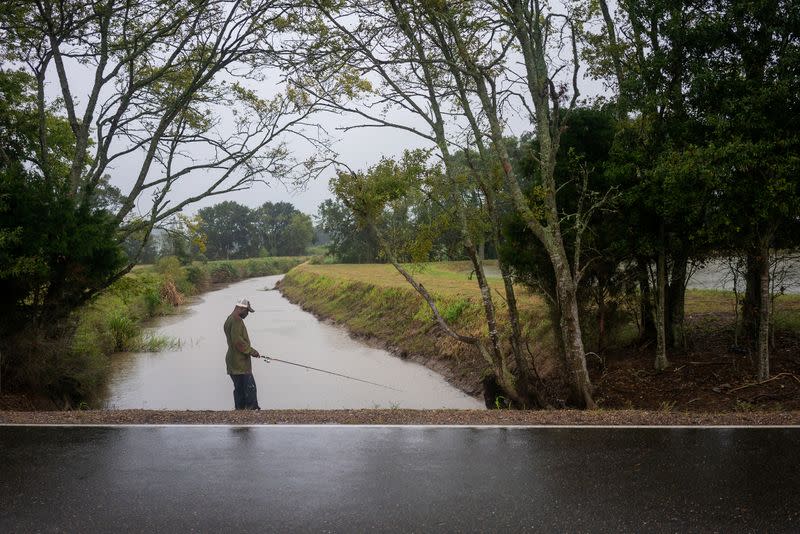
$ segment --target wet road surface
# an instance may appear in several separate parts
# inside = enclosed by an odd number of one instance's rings
[[[46,427],[0,426],[0,532],[57,531],[115,531],[385,532],[502,531],[569,532],[793,532],[800,530],[800,428],[514,428],[258,426],[250,427]]]

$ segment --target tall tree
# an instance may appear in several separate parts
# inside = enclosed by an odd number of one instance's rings
[[[302,65],[311,66],[316,84],[310,91],[317,96],[333,78],[324,66],[347,67],[346,88],[373,96],[367,108],[341,105],[335,96],[347,92],[338,87],[325,92],[336,109],[345,109],[366,119],[364,126],[401,128],[416,134],[436,146],[440,154],[453,198],[466,198],[453,157],[457,151],[474,146],[480,159],[473,166],[473,178],[483,181],[480,188],[487,210],[499,205],[498,196],[508,194],[538,240],[547,250],[558,276],[561,332],[575,405],[594,407],[575,298],[577,282],[583,274],[582,266],[567,257],[558,223],[559,217],[552,174],[564,106],[571,109],[577,101],[578,58],[572,17],[553,13],[540,3],[516,1],[400,2],[389,0],[353,0],[332,6],[326,2],[311,2],[319,15],[308,26],[315,31],[323,31],[324,37],[305,47]],[[505,113],[512,99],[522,98],[523,108],[529,110],[539,138],[543,197],[534,211],[521,191],[505,140]],[[466,215],[468,210],[456,202],[466,252],[474,264],[490,335],[490,358],[497,377],[513,391],[519,386],[530,388],[529,362],[514,354],[518,378],[503,379],[503,352],[496,334],[496,311]],[[422,122],[400,124],[378,112],[386,106],[412,111]],[[515,70],[517,63],[509,60],[509,50],[519,50],[522,68]],[[498,181],[492,171],[495,162],[499,163],[502,180]],[[373,92],[369,79],[380,80],[381,88]],[[514,291],[510,278],[504,277],[507,291]],[[554,49],[564,53],[568,60],[562,61]],[[563,72],[570,72],[564,85]]]
[[[293,64],[303,67],[301,78],[306,81],[305,88],[315,96],[324,95],[324,100],[332,109],[349,112],[364,119],[364,123],[353,127],[392,127],[411,132],[437,147],[449,185],[442,198],[445,204],[455,207],[454,218],[458,225],[465,251],[474,268],[490,336],[487,362],[509,398],[518,398],[520,405],[542,405],[530,378],[530,362],[523,359],[521,350],[513,350],[514,365],[509,366],[497,334],[495,306],[481,261],[480,244],[485,238],[485,232],[475,236],[468,217],[476,196],[466,188],[454,159],[455,153],[464,148],[455,117],[464,115],[460,109],[458,92],[469,88],[456,89],[441,51],[429,45],[431,34],[426,30],[425,2],[409,5],[404,2],[370,0],[347,2],[333,6],[326,2],[313,1],[313,16],[302,30],[312,38],[296,48],[303,56]],[[482,164],[474,167],[473,178],[486,177],[486,187],[479,192],[493,194],[494,184],[488,173],[490,166]],[[407,110],[416,116],[412,121],[400,121],[381,112],[386,107]],[[363,96],[369,98],[366,106],[344,101],[343,97]],[[513,286],[506,277],[506,291],[513,291]],[[487,210],[496,203],[488,201],[482,204]],[[513,304],[507,308],[510,314],[517,314]],[[374,90],[369,79],[380,85]]]
[[[798,246],[797,235],[793,231],[800,214],[800,137],[796,126],[800,115],[800,9],[794,2],[767,0],[745,3],[726,0],[708,0],[708,13],[704,16],[700,29],[704,38],[698,45],[698,67],[704,70],[693,88],[691,104],[707,114],[711,141],[705,149],[705,156],[716,163],[721,180],[720,194],[725,223],[732,239],[743,244],[747,270],[743,315],[746,335],[755,341],[758,354],[758,379],[769,379],[770,268],[771,250],[780,244]]]
[[[291,203],[283,202],[271,203],[273,202],[266,202],[255,210],[254,217],[255,228],[258,235],[259,246],[265,248],[268,254],[275,256],[282,255],[287,255],[285,250],[285,235],[291,223],[294,214],[299,213]]]
[[[610,152],[614,141],[616,121],[612,110],[607,108],[576,108],[562,134],[555,169],[555,178],[559,193],[562,232],[567,238],[566,247],[571,255],[575,229],[571,215],[584,212],[582,205],[596,203],[601,195],[613,197],[603,202],[603,208],[586,218],[587,226],[581,261],[589,267],[579,286],[581,315],[587,318],[591,300],[597,314],[594,330],[597,334],[597,345],[592,351],[600,351],[604,348],[606,328],[614,306],[612,296],[619,292],[623,268],[627,260],[625,234],[629,225],[626,219],[631,213],[620,214],[614,202],[619,200],[619,188],[607,171],[610,164]],[[515,211],[511,210],[505,215],[503,228],[506,239],[500,250],[502,255],[514,269],[517,278],[544,295],[558,318],[555,277],[550,260],[545,250],[534,241],[528,227]],[[535,200],[541,184],[535,155],[539,152],[536,139],[524,135],[520,140],[520,151],[512,158],[524,179],[520,182],[525,194]]]
[[[297,256],[306,254],[307,248],[311,245],[314,235],[313,223],[310,216],[300,212],[295,212],[292,215],[288,225],[284,232],[280,251],[280,255],[291,256]]]
[[[0,336],[7,335],[25,325],[47,326],[62,316],[64,306],[75,306],[81,302],[83,288],[101,283],[123,265],[124,257],[115,240],[115,225],[109,212],[97,207],[76,205],[74,199],[64,195],[63,184],[49,182],[31,162],[36,159],[33,147],[37,146],[36,126],[38,117],[34,106],[30,105],[35,93],[33,80],[24,73],[0,71],[0,100],[10,109],[0,111],[0,249],[0,290],[4,294]],[[65,162],[73,147],[66,121],[48,113],[45,118],[52,133],[43,149],[53,168],[67,169]],[[55,310],[49,308],[50,303],[58,306]]]
[[[211,259],[240,259],[256,256],[258,243],[255,228],[253,212],[247,207],[232,201],[225,201],[216,205],[200,209],[198,213],[200,220],[199,231],[206,236],[206,244],[207,256]]]
[[[493,151],[503,170],[506,190],[521,218],[546,251],[554,270],[561,337],[574,404],[594,408],[591,382],[587,371],[577,298],[578,285],[585,271],[581,261],[581,240],[585,227],[584,213],[574,217],[576,227],[574,255],[568,256],[561,228],[554,172],[564,117],[562,109],[570,110],[575,107],[579,95],[578,76],[580,67],[575,29],[578,23],[568,14],[557,13],[538,1],[503,0],[495,2],[475,2],[428,4],[424,6],[432,40],[447,59],[451,76],[465,89],[471,89],[477,111],[470,109],[470,100],[462,97],[460,101],[471,124],[473,135]],[[538,201],[532,206],[520,187],[519,174],[512,161],[505,141],[502,108],[504,98],[498,96],[498,79],[512,42],[521,55],[523,72],[506,71],[505,75],[520,80],[524,93],[518,97],[525,103],[534,127],[539,150],[537,162],[541,184]],[[486,118],[488,130],[484,130],[474,118],[480,115]],[[560,78],[562,70],[570,74],[566,79]]]
[[[285,23],[288,4],[274,0],[248,2],[209,0],[177,5],[151,0],[136,2],[109,0],[99,2],[10,0],[0,10],[0,57],[23,69],[35,80],[34,105],[38,118],[29,161],[46,185],[80,214],[96,205],[103,181],[110,172],[120,184],[123,170],[129,179],[115,204],[106,206],[119,243],[136,233],[143,247],[152,228],[201,198],[247,188],[257,180],[290,175],[295,166],[284,145],[286,137],[297,133],[314,104],[281,94],[265,102],[250,89],[254,80],[261,79],[276,55],[268,44]],[[63,297],[64,280],[52,279],[39,297],[48,304],[43,309],[67,311],[78,301],[83,301],[131,269],[138,255],[136,251],[127,263],[88,285],[71,285],[69,291],[78,297]],[[56,109],[68,123],[69,151],[54,159],[48,149],[51,139],[65,134],[47,119]],[[53,87],[59,92],[53,99],[46,88]],[[238,76],[242,83],[232,83],[232,76]]]
[[[599,10],[605,25],[597,35],[589,36],[593,73],[611,82],[617,89],[616,106],[620,119],[620,132],[615,153],[617,181],[624,186],[620,209],[636,218],[636,231],[629,236],[631,254],[640,271],[644,333],[656,338],[655,368],[663,369],[668,365],[667,348],[681,345],[683,341],[684,301],[690,261],[705,259],[714,244],[713,237],[706,230],[712,209],[714,181],[712,176],[705,172],[701,161],[691,156],[692,147],[704,142],[701,114],[693,113],[688,104],[687,94],[698,73],[692,66],[694,60],[692,46],[703,11],[696,6],[671,0],[621,2],[612,10],[605,0],[601,0]]]
[[[360,227],[353,214],[340,200],[326,199],[318,208],[318,219],[320,228],[330,236],[329,253],[338,261],[344,263],[370,263],[378,261],[378,245],[368,229]]]
[[[781,229],[793,220],[797,201],[796,159],[797,135],[793,124],[798,114],[798,9],[794,3],[775,0],[748,2],[708,0],[690,5],[674,1],[620,3],[615,18],[602,0],[606,45],[594,48],[613,62],[597,62],[598,72],[612,73],[620,90],[621,109],[638,113],[644,135],[637,140],[639,145],[652,147],[644,167],[664,199],[658,201],[661,250],[670,250],[675,288],[682,291],[686,259],[695,253],[698,242],[729,250],[728,242],[745,242],[748,270],[744,316],[759,347],[759,378],[768,376],[768,338],[767,323],[769,300],[759,289],[769,287],[769,251]],[[667,323],[680,321],[682,293],[669,291]],[[702,194],[693,196],[669,190],[669,184],[683,178],[692,190]],[[701,217],[683,217],[686,206],[701,207],[692,210]],[[681,227],[679,221],[693,221]]]

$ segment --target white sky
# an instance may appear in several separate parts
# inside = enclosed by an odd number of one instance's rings
[[[418,148],[429,147],[427,141],[412,133],[399,129],[384,127],[357,128],[346,131],[337,130],[340,126],[364,124],[365,120],[351,116],[336,115],[331,113],[320,113],[309,119],[323,126],[334,141],[333,150],[338,153],[338,160],[355,170],[364,169],[376,163],[383,157],[393,157],[402,155],[403,151]],[[329,188],[329,180],[333,177],[335,170],[332,166],[316,179],[309,181],[303,189],[296,190],[275,180],[268,180],[268,184],[256,183],[251,189],[208,197],[186,208],[185,213],[192,214],[201,208],[229,200],[254,208],[268,201],[292,203],[298,210],[312,216],[316,214],[319,205],[327,198],[332,198]],[[133,183],[141,165],[141,154],[128,156],[113,163],[107,171],[112,177],[112,183],[124,191]],[[83,66],[70,65],[71,89],[77,102],[77,111],[82,114],[81,102],[85,102],[91,87],[91,77]],[[509,134],[520,135],[531,129],[525,119],[516,116],[509,118]],[[395,122],[417,125],[421,131],[427,133],[427,129],[419,118],[411,114],[393,114]],[[309,152],[309,147],[298,139],[288,138],[288,145],[293,152],[297,153],[299,159]],[[56,76],[54,71],[49,78],[47,93],[50,99],[61,97]],[[188,182],[175,185],[176,197],[185,195],[195,189]],[[198,172],[190,181],[200,188],[202,175]],[[258,91],[262,97],[269,96],[265,91]],[[150,172],[159,172],[156,167]],[[147,202],[147,196],[140,201]]]
[[[376,164],[383,156],[400,156],[404,150],[429,146],[426,141],[410,132],[385,127],[356,129],[345,132],[337,131],[337,127],[347,124],[365,123],[363,119],[331,114],[318,114],[309,120],[320,123],[336,141],[332,148],[338,155],[338,160],[357,170]],[[318,207],[325,199],[332,197],[328,187],[335,170],[332,166],[315,180],[309,181],[302,190],[293,190],[275,180],[270,180],[268,184],[257,183],[249,190],[208,197],[186,208],[185,213],[192,214],[201,208],[227,200],[232,200],[253,208],[267,202],[290,202],[299,210],[310,215],[315,215]],[[141,163],[141,154],[117,162],[108,172],[112,177],[112,182],[125,192],[135,178]],[[88,98],[92,77],[85,67],[73,63],[69,68],[73,93],[78,101],[78,109],[81,113],[80,102]],[[175,198],[183,197],[203,187],[204,177],[200,173],[175,188]],[[508,116],[508,134],[519,135],[531,130],[528,119],[521,116]],[[298,139],[288,138],[289,148],[298,154],[297,159],[301,160],[309,151],[308,146]],[[278,88],[268,80],[259,86],[250,83],[246,84],[263,97],[267,97]],[[427,133],[427,127],[420,126],[421,120],[410,114],[394,114],[394,121],[418,125],[419,129]],[[602,92],[599,83],[584,78],[581,89],[583,94],[597,94]],[[61,97],[56,75],[53,71],[49,76],[48,97],[53,98]],[[148,198],[142,198],[141,202],[144,209]],[[222,116],[223,126],[228,117]],[[152,172],[160,172],[157,167]]]
[[[351,120],[341,116],[326,113],[319,114],[315,120],[324,126],[332,137],[336,139],[333,149],[339,154],[338,159],[354,170],[364,169],[376,163],[383,157],[400,156],[404,150],[425,147],[424,140],[414,134],[396,129],[384,128],[361,128],[343,132],[334,129]],[[298,210],[310,215],[316,215],[318,207],[324,200],[333,196],[329,190],[329,180],[333,177],[335,170],[329,167],[319,178],[308,182],[304,190],[292,191],[278,182],[271,182],[269,186],[262,184],[257,184],[249,191],[236,192],[207,199],[198,204],[197,208],[217,203],[223,200],[232,200],[251,207],[255,207],[267,201],[274,202],[284,201],[292,203]],[[301,152],[307,151],[305,147],[296,142],[295,149]]]

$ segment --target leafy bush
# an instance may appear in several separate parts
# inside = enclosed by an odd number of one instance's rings
[[[307,248],[307,254],[311,256],[323,256],[327,255],[329,248],[327,245],[316,245]]]
[[[168,256],[159,259],[155,267],[156,272],[157,272],[176,281],[186,277],[186,273],[178,258],[174,256]]]
[[[240,276],[237,268],[231,262],[222,262],[212,266],[210,273],[211,281],[215,283],[229,283],[238,280]]]
[[[192,264],[186,267],[186,275],[187,281],[193,286],[193,293],[200,293],[206,291],[211,285],[211,276],[208,271],[204,266]]]
[[[7,349],[4,353],[4,372],[3,381],[11,390],[36,392],[45,394],[61,407],[70,408],[77,406],[82,400],[94,400],[101,390],[107,376],[108,362],[104,354],[93,348],[89,350],[78,350],[72,346],[68,335],[54,338],[44,338],[31,328],[27,328],[8,340]]]
[[[147,292],[142,296],[145,307],[147,317],[153,317],[157,315],[158,311],[162,304],[160,293],[157,289],[153,288],[149,288]]]
[[[250,259],[245,262],[244,269],[248,277],[253,277],[266,276],[274,274],[274,263],[268,260],[264,260]]]

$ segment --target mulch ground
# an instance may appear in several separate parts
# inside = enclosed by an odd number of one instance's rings
[[[654,371],[654,352],[652,346],[630,347],[608,353],[605,363],[590,359],[592,382],[596,386],[595,399],[604,408],[702,412],[793,411],[800,410],[800,334],[776,333],[775,346],[771,350],[769,379],[760,383],[757,379],[756,355],[746,348],[732,347],[731,334],[712,317],[707,317],[702,329],[696,321],[687,336],[687,347],[683,350],[672,350],[668,354],[670,365],[664,372]]]

